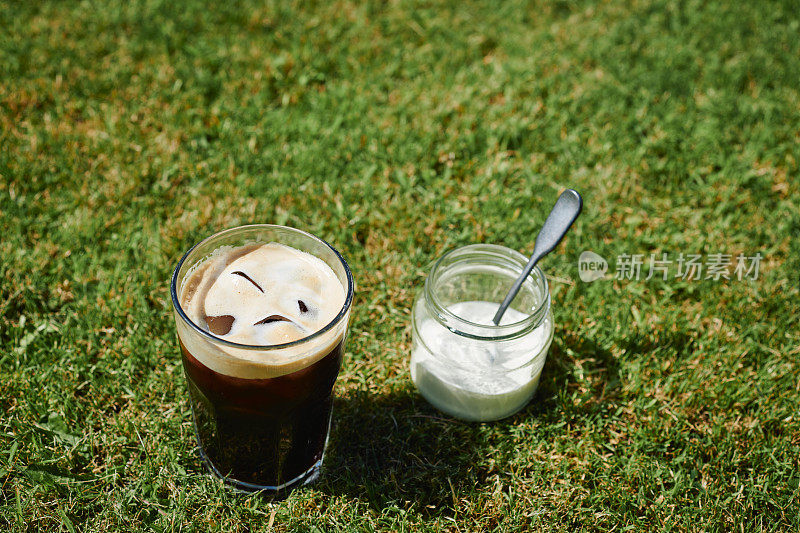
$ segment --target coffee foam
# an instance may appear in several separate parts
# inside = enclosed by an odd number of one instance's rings
[[[344,337],[348,316],[344,318],[330,330],[298,345],[284,348],[269,348],[307,337],[323,328],[337,316],[345,301],[345,289],[329,265],[317,257],[282,244],[269,243],[219,248],[189,271],[179,290],[179,301],[184,312],[194,324],[220,338],[233,343],[264,346],[263,350],[246,349],[215,342],[198,333],[179,316],[177,321],[179,337],[186,348],[196,359],[215,371],[229,376],[252,379],[274,377],[302,369],[327,355]],[[227,332],[216,329],[222,321],[226,326],[232,320]]]

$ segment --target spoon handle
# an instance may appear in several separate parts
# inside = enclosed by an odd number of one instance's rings
[[[538,261],[554,249],[561,241],[582,210],[582,199],[578,192],[572,189],[566,189],[559,197],[536,238],[533,253],[522,273],[517,279],[493,318],[493,324],[498,325],[503,315],[519,291],[522,285]]]

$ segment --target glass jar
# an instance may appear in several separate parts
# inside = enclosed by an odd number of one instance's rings
[[[528,277],[498,326],[491,320],[508,291],[524,269],[528,259],[518,252],[502,246],[479,244],[466,246],[448,252],[436,262],[415,301],[412,312],[412,338],[411,377],[421,394],[435,407],[457,418],[472,421],[497,420],[511,415],[526,405],[536,391],[554,330],[548,286],[544,274],[537,266]]]

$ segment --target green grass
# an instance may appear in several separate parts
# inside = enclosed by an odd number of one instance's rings
[[[84,1],[0,3],[0,529],[14,531],[267,531],[391,530],[396,531],[641,531],[645,530],[774,531],[800,529],[800,209],[800,15],[796,2],[604,1],[318,3],[315,8],[284,2]],[[250,222],[280,223],[306,229],[332,242],[351,263],[357,282],[357,293],[324,477],[277,505],[230,491],[208,476],[196,455],[168,292],[168,278],[178,258],[191,244],[220,229]],[[527,409],[501,422],[471,425],[443,417],[417,394],[409,377],[409,309],[431,261],[451,247],[476,242],[498,243],[527,253],[549,207],[566,185],[584,194],[585,211],[560,249],[546,260],[557,328],[540,389]],[[576,257],[587,248],[612,260],[623,253],[763,254],[757,281],[579,281]]]

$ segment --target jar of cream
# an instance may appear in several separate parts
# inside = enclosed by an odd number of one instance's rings
[[[537,266],[524,282],[520,291],[496,327],[491,320],[509,289],[522,272],[528,259],[518,252],[501,246],[480,244],[462,247],[446,253],[436,262],[414,304],[412,312],[412,336],[411,377],[421,394],[435,407],[457,418],[473,421],[484,421],[500,419],[515,413],[527,404],[537,389],[542,368],[553,337],[553,323],[548,286],[544,274]]]

